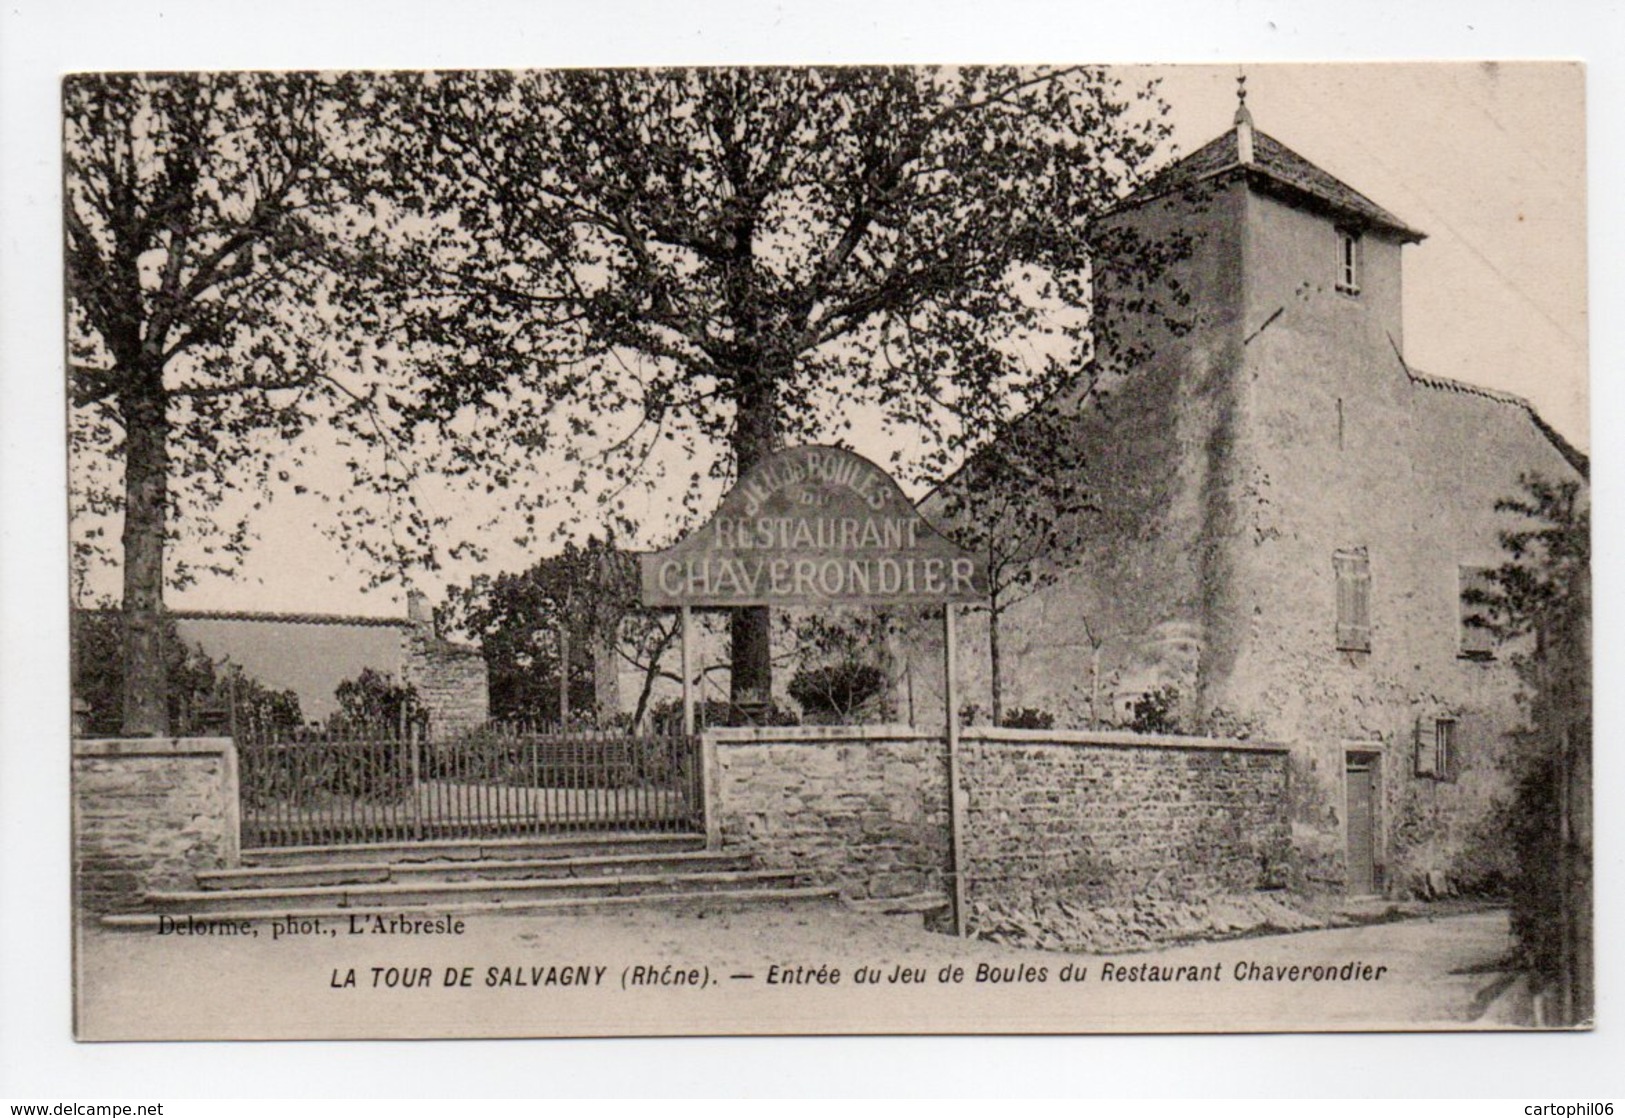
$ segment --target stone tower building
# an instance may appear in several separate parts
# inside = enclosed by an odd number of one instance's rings
[[[1160,278],[1162,313],[1112,312],[1097,379],[1069,405],[1097,512],[1083,517],[1072,553],[1056,557],[1053,585],[1013,608],[1002,623],[1006,709],[1033,707],[1054,714],[1057,726],[1129,722],[1144,695],[1160,694],[1182,731],[1247,736],[1290,744],[1294,866],[1299,886],[1361,893],[1470,886],[1493,877],[1504,851],[1493,807],[1508,791],[1510,735],[1525,721],[1508,653],[1464,621],[1462,588],[1504,559],[1496,534],[1514,523],[1494,502],[1520,493],[1520,474],[1584,480],[1588,464],[1517,397],[1419,373],[1405,364],[1401,316],[1402,250],[1424,235],[1254,127],[1244,102],[1231,130],[1161,173],[1107,218],[1116,231],[1183,244],[1183,257]],[[986,704],[985,617],[965,630],[969,698]],[[923,635],[908,656],[916,688],[940,688],[940,655]],[[1104,306],[1120,306],[1128,276],[1096,275]]]

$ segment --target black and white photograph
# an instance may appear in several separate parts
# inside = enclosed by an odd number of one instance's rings
[[[1589,537],[1582,68],[1567,63],[1333,66],[837,66],[574,70],[72,73],[61,84],[71,591],[76,1032],[83,1040],[925,1032],[1130,1032],[1574,1028],[1591,1022]]]
[[[1573,62],[805,65],[405,70],[82,70],[60,80],[70,675],[74,1033],[80,1041],[914,1034],[1066,1034],[1582,1030],[1593,1026],[1592,691],[1585,67]]]

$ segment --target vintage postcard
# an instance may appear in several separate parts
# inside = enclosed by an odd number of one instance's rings
[[[1197,66],[944,66],[568,70],[69,73],[61,86],[71,560],[74,1005],[79,1040],[1581,1029],[1592,1024],[1590,521],[1583,68],[1566,62]]]

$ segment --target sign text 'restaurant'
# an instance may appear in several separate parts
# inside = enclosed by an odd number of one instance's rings
[[[922,604],[979,600],[986,595],[986,573],[976,557],[940,535],[928,524],[886,471],[852,452],[830,447],[800,447],[781,452],[752,469],[727,495],[711,521],[669,549],[641,558],[644,605],[745,606],[753,605],[882,604]]]

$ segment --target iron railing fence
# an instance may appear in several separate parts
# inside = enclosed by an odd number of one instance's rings
[[[271,847],[543,835],[580,831],[701,832],[704,828],[698,738],[581,727],[490,726],[441,736],[424,733],[417,723],[390,727],[332,727],[266,735],[239,726],[237,738],[244,847]]]

